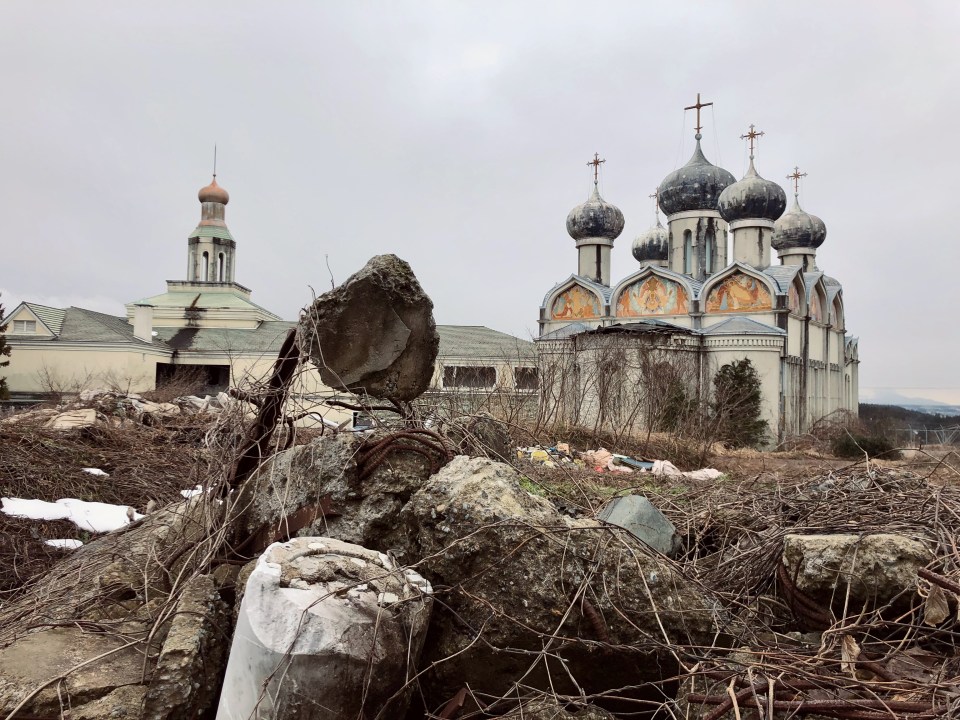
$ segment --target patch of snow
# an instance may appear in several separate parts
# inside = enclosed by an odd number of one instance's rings
[[[53,539],[44,541],[44,544],[50,546],[65,549],[76,549],[83,546],[83,542],[75,539]]]
[[[82,468],[82,471],[89,474],[97,476],[109,477],[109,474],[101,469],[97,468]]]
[[[54,520],[67,519],[70,514],[69,509],[59,504],[44,501],[5,497],[0,499],[0,509],[9,516],[34,520]]]
[[[83,501],[76,499],[61,499],[54,503],[38,500],[14,498],[0,498],[2,505],[2,512],[13,517],[37,520],[54,520],[67,519],[83,530],[95,533],[102,533],[114,531],[144,517],[129,507],[104,503]]]
[[[193,489],[189,489],[181,490],[180,493],[184,498],[189,499],[198,495],[202,494],[204,491],[202,485],[196,485]]]

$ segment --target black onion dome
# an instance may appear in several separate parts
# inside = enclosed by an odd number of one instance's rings
[[[624,226],[624,217],[619,208],[603,200],[599,194],[596,184],[592,193],[586,202],[574,208],[567,217],[566,226],[568,234],[576,240],[591,238],[605,238],[612,241],[620,235]]]
[[[669,240],[669,233],[658,220],[657,224],[635,239],[632,246],[632,254],[637,261],[642,263],[668,260]]]
[[[716,210],[718,198],[724,189],[735,182],[734,176],[726,170],[710,163],[703,154],[700,143],[701,136],[697,134],[697,144],[693,155],[687,164],[666,176],[659,186],[659,204],[664,213],[671,215],[682,212],[700,210]]]
[[[758,176],[751,157],[749,168],[743,179],[725,188],[718,198],[718,209],[724,219],[728,222],[747,219],[766,219],[774,222],[781,216],[786,208],[786,195],[781,185]]]
[[[824,222],[819,218],[804,211],[800,208],[798,200],[795,195],[795,201],[792,207],[776,221],[771,242],[772,247],[778,251],[797,248],[819,248],[823,243],[826,236],[826,228]]]

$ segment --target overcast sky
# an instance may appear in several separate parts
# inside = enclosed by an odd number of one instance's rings
[[[837,2],[374,2],[58,2],[5,0],[0,34],[3,111],[0,115],[0,289],[8,309],[21,300],[123,313],[123,303],[165,291],[166,279],[186,279],[186,239],[200,217],[196,191],[210,180],[214,143],[219,147],[218,180],[231,194],[226,220],[238,244],[237,281],[253,289],[253,300],[287,319],[330,284],[325,257],[339,283],[375,254],[392,252],[409,261],[433,301],[439,323],[484,325],[525,337],[535,335],[539,305],[546,290],[576,270],[576,249],[564,226],[567,211],[587,198],[593,177],[586,164],[596,150],[603,157],[601,193],[625,212],[626,226],[612,254],[614,283],[637,268],[629,246],[654,221],[649,193],[693,152],[693,115],[682,110],[700,93],[715,105],[704,112],[706,157],[741,177],[748,161],[740,136],[752,122],[763,132],[756,163],[760,174],[783,184],[795,164],[807,172],[800,203],[825,221],[829,234],[818,255],[819,267],[843,283],[849,333],[860,336],[861,386],[960,402],[956,300],[960,260],[955,215],[958,187],[953,135],[960,110],[960,2]]]

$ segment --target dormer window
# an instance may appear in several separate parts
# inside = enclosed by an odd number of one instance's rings
[[[36,334],[37,324],[35,320],[13,320],[13,334]]]

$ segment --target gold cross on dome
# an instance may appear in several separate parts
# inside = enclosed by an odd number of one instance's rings
[[[687,110],[695,109],[697,113],[697,117],[695,129],[698,135],[702,129],[700,114],[701,108],[712,106],[714,102],[701,103],[700,98],[700,94],[698,91],[696,104],[683,108]]]
[[[654,209],[656,214],[658,209],[659,197],[659,188],[656,188],[654,193],[647,196],[654,199]]]
[[[799,167],[795,166],[794,172],[786,177],[787,179],[791,179],[794,181],[795,189],[795,194],[799,194],[799,184],[800,178],[807,176],[807,172],[801,173],[799,171]]]
[[[754,156],[755,144],[756,139],[765,134],[763,131],[755,131],[755,126],[751,123],[748,133],[739,137],[742,139],[747,139],[749,143],[750,155],[751,159]]]
[[[595,184],[599,183],[598,182],[598,173],[600,164],[607,162],[605,159],[599,159],[598,153],[595,153],[593,160],[587,163],[588,166],[594,166],[594,176]]]

